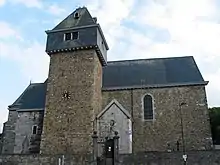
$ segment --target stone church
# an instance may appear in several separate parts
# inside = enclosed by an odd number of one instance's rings
[[[178,150],[183,147],[187,150],[205,150],[212,147],[212,141],[209,121],[208,110],[205,87],[208,83],[203,78],[192,56],[145,59],[140,59],[117,61],[107,61],[107,52],[109,48],[101,28],[97,22],[97,18],[91,16],[86,7],[82,7],[77,9],[54,28],[52,30],[46,31],[47,35],[46,52],[50,57],[50,61],[48,78],[42,83],[31,83],[18,98],[15,102],[8,107],[9,112],[8,121],[4,123],[2,142],[2,153],[7,154],[17,154],[40,153],[44,154],[81,153],[90,153],[92,150],[92,140],[91,136],[96,130],[100,141],[106,138],[112,138],[116,130],[120,136],[119,143],[119,153],[135,153],[145,151],[157,151]]]

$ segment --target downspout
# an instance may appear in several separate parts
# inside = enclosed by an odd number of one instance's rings
[[[133,90],[132,88],[130,92],[131,92],[130,96],[131,94],[131,116],[132,130],[132,154],[133,152],[133,135],[134,125],[133,127],[134,121],[133,117],[134,105],[133,94]]]

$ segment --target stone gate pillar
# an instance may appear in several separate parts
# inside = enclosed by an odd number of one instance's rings
[[[97,133],[98,132],[94,131],[92,136],[93,140],[93,159],[94,165],[98,164],[97,163],[98,151],[98,138]]]
[[[120,136],[119,138],[118,133],[119,132],[115,131],[115,136],[113,137],[114,141],[114,165],[117,165],[119,161],[119,140]]]

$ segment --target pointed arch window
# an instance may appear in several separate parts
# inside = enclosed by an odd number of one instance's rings
[[[151,95],[147,94],[148,95],[145,95],[143,99],[144,109],[144,120],[152,120],[154,118],[153,111],[153,100]]]

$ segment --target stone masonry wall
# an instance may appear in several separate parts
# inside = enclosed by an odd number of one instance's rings
[[[64,155],[66,156],[62,155],[22,155],[18,154],[16,155],[0,155],[0,165],[92,165],[92,160],[91,156],[87,155]]]
[[[95,58],[96,61],[95,62],[96,64],[94,68],[94,78],[95,76],[94,82],[94,86],[93,103],[94,111],[93,115],[94,123],[93,121],[94,127],[92,128],[96,128],[97,127],[96,124],[97,123],[96,120],[97,115],[102,111],[102,90],[101,92],[102,84],[102,67],[101,63],[100,63],[98,58]]]
[[[66,156],[60,155],[8,155],[0,155],[0,165],[94,165],[91,155],[70,155]],[[183,165],[182,152],[145,152],[147,153],[143,153],[124,155],[120,155],[119,157],[119,161],[117,165]],[[192,151],[187,153],[188,157],[186,165],[220,165],[220,150],[216,151]]]
[[[39,139],[36,139],[36,137],[41,135],[43,118],[43,111],[33,111],[31,112],[18,112],[18,118],[16,123],[15,132],[15,142],[14,153],[20,154],[21,153],[25,154],[26,153],[32,152],[32,151],[33,150],[29,151],[30,147],[36,150],[34,152],[39,152],[40,142],[40,136]],[[37,134],[35,135],[33,135],[32,130],[34,125],[36,125],[38,129],[37,130]]]
[[[132,103],[131,105],[132,100],[131,95],[132,97],[131,90],[119,90],[117,91],[103,91],[102,94],[102,109],[103,109],[114,99],[116,99],[130,114],[132,110]]]
[[[182,152],[169,152],[171,153],[165,152],[147,152],[145,153],[141,153],[130,155],[121,155],[119,161],[120,162],[119,165],[183,165],[184,163],[182,156],[183,155]],[[186,164],[189,165],[220,165],[220,151],[189,151],[191,152],[187,152],[187,160]]]
[[[48,81],[44,122],[41,145],[41,153],[53,154],[66,153],[85,153],[93,151],[91,143],[92,142],[91,135],[93,131],[93,123],[96,111],[101,107],[101,96],[98,97],[99,93],[101,94],[101,86],[99,82],[101,74],[98,57],[95,50],[81,50],[76,52],[62,53],[51,55]],[[63,98],[63,95],[66,90],[70,94],[70,98]]]
[[[14,152],[15,138],[15,128],[18,115],[17,116],[17,111],[9,111],[8,120],[5,124],[4,122],[3,134],[2,137],[3,135],[2,144],[2,153],[10,153],[10,154]]]
[[[126,109],[131,113],[133,121],[132,130],[133,152],[146,151],[164,151],[169,149],[173,150],[177,150],[176,142],[179,141],[181,149],[182,144],[181,131],[181,124],[180,119],[181,119],[179,103],[184,102],[188,105],[182,106],[183,129],[186,147],[186,150],[198,150],[209,149],[212,145],[210,126],[208,113],[208,109],[206,101],[206,97],[205,88],[202,86],[191,86],[187,87],[158,88],[147,89],[143,89],[116,91],[103,91],[103,109],[112,99],[116,99]],[[143,104],[142,99],[145,94],[150,94],[153,96],[154,108],[154,113],[155,119],[150,121],[144,121],[143,116]]]

